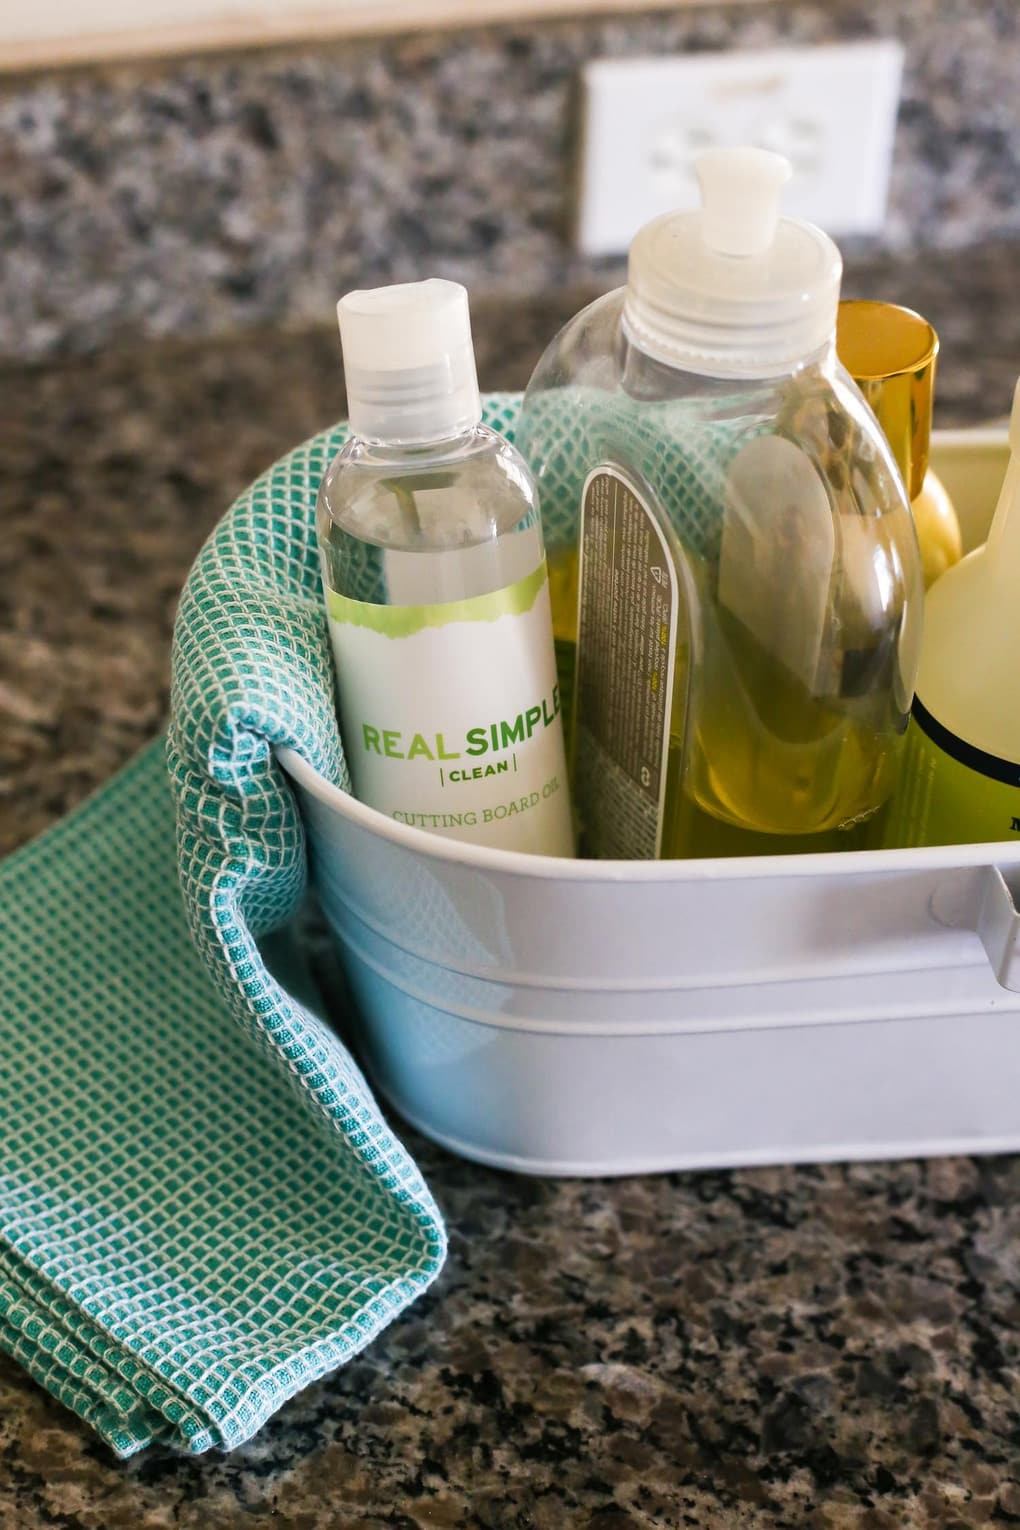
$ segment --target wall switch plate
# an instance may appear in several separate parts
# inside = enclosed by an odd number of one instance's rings
[[[751,144],[783,152],[793,163],[793,176],[783,195],[783,213],[815,222],[832,234],[877,233],[883,225],[902,71],[903,48],[892,39],[820,47],[593,61],[583,73],[583,129],[577,245],[588,256],[621,254],[639,227],[661,213],[699,205],[693,162],[701,150],[717,145]]]

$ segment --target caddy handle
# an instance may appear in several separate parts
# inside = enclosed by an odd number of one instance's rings
[[[977,930],[997,980],[1007,990],[1020,993],[1020,916],[1014,896],[1001,870],[993,866],[986,871],[977,922]]]

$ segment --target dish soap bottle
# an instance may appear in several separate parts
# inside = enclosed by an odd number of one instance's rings
[[[317,530],[336,673],[341,729],[356,796],[397,821],[462,840],[548,855],[572,856],[574,850],[544,548],[534,479],[515,449],[482,421],[466,290],[451,281],[433,280],[347,294],[338,305],[352,435],[324,475],[318,501]]]
[[[1014,395],[1010,432],[1011,457],[987,542],[942,575],[927,595],[925,631],[903,771],[884,836],[887,846],[913,846],[1010,840],[1020,832],[1020,715],[1015,704],[1015,664],[1020,642],[1020,613],[1016,593],[1020,577],[1020,381]]]
[[[928,464],[935,372],[939,343],[933,327],[920,315],[902,306],[871,300],[845,300],[840,302],[837,325],[837,352],[878,419],[888,440],[908,490],[919,544],[925,589],[962,557],[962,536],[955,510],[944,486]]]
[[[893,789],[912,694],[920,632],[922,585],[918,550],[906,494],[885,437],[834,351],[841,259],[833,241],[812,225],[779,217],[779,198],[791,168],[783,157],[756,148],[708,151],[697,163],[702,210],[662,217],[639,231],[630,249],[627,285],[588,306],[551,342],[526,391],[516,442],[537,474],[560,590],[571,590],[571,560],[579,561],[577,612],[555,612],[561,634],[569,622],[577,641],[572,752],[575,798],[588,852],[609,857],[705,856],[856,848]]]

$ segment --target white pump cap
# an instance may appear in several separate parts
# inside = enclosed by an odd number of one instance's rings
[[[482,419],[466,288],[443,278],[424,281],[350,292],[337,303],[351,429],[354,436],[397,444],[414,444],[443,439],[471,428]]]
[[[757,148],[710,149],[695,164],[703,198],[700,212],[669,214],[641,228],[631,245],[623,319],[626,335],[642,352],[672,367],[705,375],[745,379],[782,375],[822,349],[834,337],[842,266],[839,250],[828,236],[811,224],[779,217],[779,199],[792,167],[783,156]]]

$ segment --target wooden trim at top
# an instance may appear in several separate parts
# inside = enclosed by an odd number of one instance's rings
[[[348,0],[294,0],[293,6],[277,11],[255,5],[250,13],[216,14],[216,0],[210,0],[210,18],[171,25],[135,26],[129,29],[31,38],[5,38],[0,18],[0,71],[6,73],[198,52],[225,51],[298,43],[307,40],[408,33],[570,17],[688,8],[706,0]],[[727,4],[752,5],[763,0],[723,0]]]

